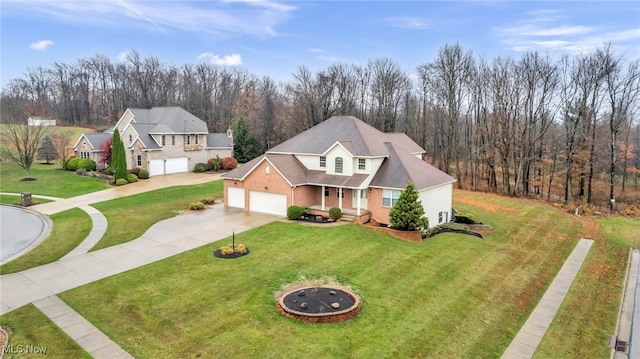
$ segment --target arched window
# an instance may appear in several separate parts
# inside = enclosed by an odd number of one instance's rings
[[[338,173],[343,173],[343,158],[341,157],[336,157],[335,160],[335,172]]]

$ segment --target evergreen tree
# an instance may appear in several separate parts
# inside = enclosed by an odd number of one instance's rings
[[[234,147],[234,157],[241,163],[245,163],[258,156],[261,154],[260,148],[257,140],[251,132],[243,118],[244,117],[239,116],[232,126],[233,141]]]
[[[409,182],[396,203],[392,208],[389,215],[391,225],[394,228],[402,230],[415,230],[423,228],[428,229],[428,219],[424,215],[424,208],[422,204],[418,199],[418,193],[415,189],[413,183]]]
[[[126,179],[128,173],[127,172],[126,154],[118,129],[116,128],[113,135],[112,140],[112,161],[111,166],[114,171],[114,179],[116,180],[120,178]]]
[[[38,159],[45,160],[47,165],[50,164],[50,160],[57,160],[59,157],[55,146],[50,136],[46,134],[42,139],[39,147],[37,153]]]

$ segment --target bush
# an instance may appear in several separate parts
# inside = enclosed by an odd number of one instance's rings
[[[126,180],[129,183],[133,183],[138,181],[138,177],[134,174],[128,174]]]
[[[209,198],[205,198],[201,199],[201,202],[205,205],[213,205],[215,203],[215,199],[211,197],[207,197]]]
[[[236,159],[232,157],[226,157],[221,160],[221,169],[227,170],[231,170],[236,168],[238,167],[238,163]]]
[[[84,169],[88,171],[92,171],[96,170],[96,162],[90,159],[86,158],[85,159],[81,159],[78,164],[78,169]]]
[[[248,252],[246,246],[242,244],[236,244],[235,247],[235,252],[232,243],[219,248],[220,251],[222,255],[232,255],[234,252],[237,253],[245,254]]]
[[[131,174],[136,174],[134,175],[138,176],[141,169],[142,168],[137,167],[129,170],[128,169],[128,173]]]
[[[242,244],[236,244],[235,247],[235,252],[237,253],[246,254],[247,252],[246,246]]]
[[[301,215],[308,215],[310,212],[310,206],[302,206],[300,207],[301,209],[301,213],[302,211]]]
[[[336,221],[341,218],[342,214],[341,209],[336,207],[333,207],[329,209],[329,214],[330,218],[334,221]]]
[[[198,201],[190,204],[190,209],[193,210],[202,210],[206,207],[205,206],[202,202]]]
[[[287,218],[291,220],[295,220],[300,218],[302,214],[302,209],[298,206],[294,205],[287,207]]]
[[[108,175],[112,175],[114,174],[114,170],[113,167],[110,166],[106,168],[106,174]]]
[[[197,173],[202,173],[208,171],[209,167],[208,164],[204,163],[198,163],[195,165],[194,172]]]
[[[144,169],[140,169],[138,176],[139,179],[148,179],[149,177],[149,173],[148,171]]]
[[[79,168],[79,164],[82,159],[77,157],[76,157],[69,159],[66,164],[66,169],[70,171],[75,171]]]
[[[62,169],[67,170],[67,165],[71,158],[67,159],[66,159],[61,162],[61,165]]]
[[[76,176],[77,175],[83,176],[86,175],[87,172],[88,171],[83,168],[78,168],[75,172]]]
[[[209,166],[210,170],[217,171],[219,171],[221,168],[222,159],[218,156],[216,156],[216,158],[209,159],[207,162]]]
[[[116,186],[118,186],[125,185],[129,183],[126,179],[121,178],[116,180]]]

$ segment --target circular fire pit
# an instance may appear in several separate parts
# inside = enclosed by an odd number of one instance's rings
[[[344,289],[325,286],[315,286],[296,289],[281,296],[278,302],[278,309],[285,315],[298,320],[316,323],[327,323],[343,321],[352,318],[358,314],[359,310],[359,298],[352,293]]]

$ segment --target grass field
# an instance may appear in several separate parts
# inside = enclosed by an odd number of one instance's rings
[[[495,358],[500,356],[531,312],[580,237],[589,237],[596,241],[576,281],[536,354],[540,358],[592,358],[609,356],[608,339],[614,331],[629,245],[637,239],[633,220],[610,218],[599,221],[573,216],[541,203],[480,193],[457,191],[454,199],[457,210],[471,213],[496,229],[481,240],[470,236],[443,234],[421,243],[404,242],[357,225],[324,228],[277,222],[239,235],[235,239],[252,249],[249,256],[234,260],[221,260],[213,257],[212,252],[226,241],[197,249],[63,293],[59,296],[135,357],[211,357],[238,358],[253,357],[452,358]],[[276,294],[284,285],[302,279],[331,278],[352,288],[362,298],[362,312],[357,318],[343,323],[316,325],[298,322],[281,316],[275,311]],[[26,330],[10,313],[0,318],[2,324],[18,330]],[[54,339],[35,335],[32,340],[45,344]],[[30,306],[20,309],[32,315],[35,308]]]

